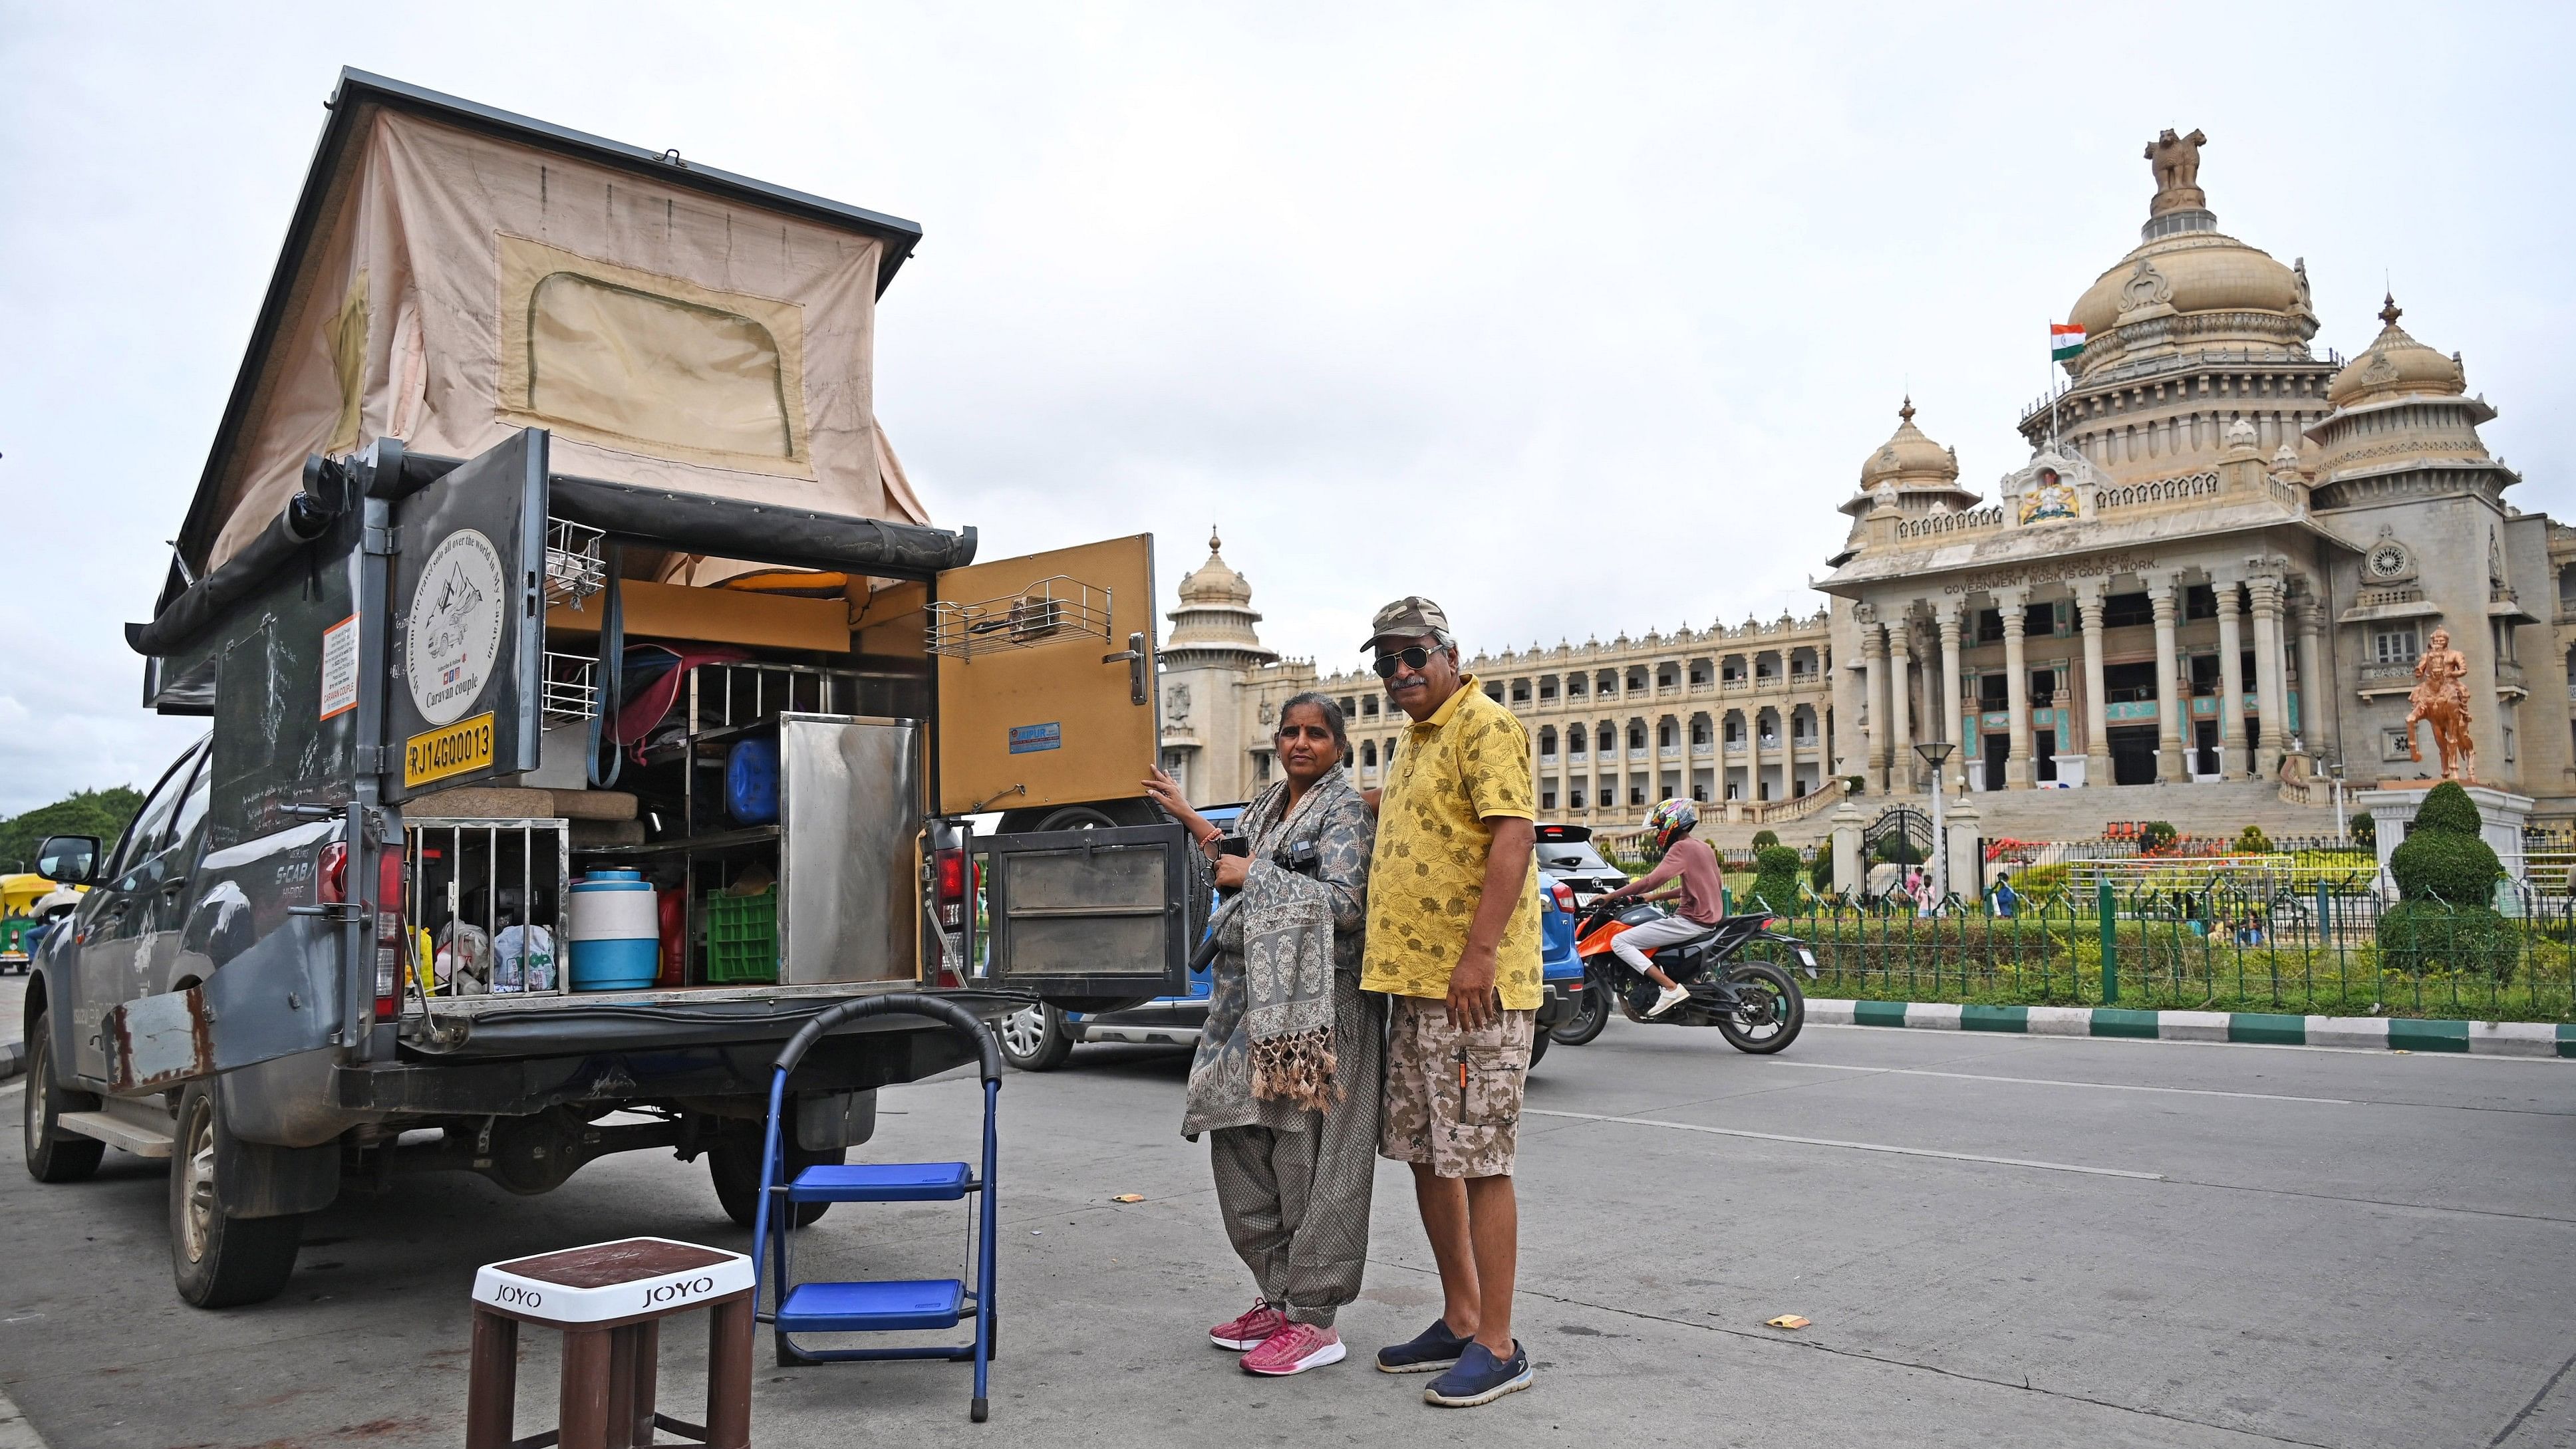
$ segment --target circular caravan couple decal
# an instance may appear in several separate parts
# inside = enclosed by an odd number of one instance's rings
[[[406,678],[420,716],[431,725],[448,725],[464,715],[481,696],[496,661],[504,622],[504,570],[497,550],[483,532],[462,528],[443,539],[432,552],[410,600],[406,632]]]

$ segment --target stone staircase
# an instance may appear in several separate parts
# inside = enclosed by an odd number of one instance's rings
[[[2235,835],[2250,823],[2271,837],[2333,834],[2335,817],[2330,803],[2305,807],[2284,802],[2273,782],[2234,781],[2210,784],[2165,784],[2082,789],[1984,792],[1969,797],[1981,816],[1977,830],[1985,837],[2049,841],[2098,839],[2106,822],[2166,820],[2186,835]],[[1833,811],[1825,810],[1804,819],[1769,826],[1785,844],[1796,845],[1824,841],[1830,834]],[[1702,834],[1721,849],[1743,849],[1761,825],[1704,824]],[[1929,811],[1928,795],[1891,796],[1862,795],[1854,801],[1867,820],[1898,803]]]

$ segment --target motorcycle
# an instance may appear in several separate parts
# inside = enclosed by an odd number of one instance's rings
[[[1585,967],[1585,985],[1575,1015],[1551,1030],[1554,1042],[1580,1046],[1598,1037],[1614,1007],[1632,1021],[1653,1025],[1714,1026],[1736,1049],[1760,1055],[1780,1051],[1796,1038],[1803,1026],[1804,996],[1787,962],[1792,960],[1812,978],[1817,967],[1808,944],[1769,929],[1772,918],[1761,913],[1729,917],[1701,939],[1648,951],[1649,959],[1690,996],[1658,1017],[1646,1014],[1660,995],[1657,986],[1617,957],[1611,945],[1625,931],[1665,917],[1651,904],[1595,905],[1577,926],[1577,951]]]

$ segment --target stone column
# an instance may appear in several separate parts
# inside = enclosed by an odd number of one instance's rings
[[[2153,612],[2161,741],[2158,780],[2173,783],[2186,779],[2182,749],[2184,702],[2177,687],[2178,663],[2177,630],[2180,601],[2178,573],[2167,571],[2146,576]]]
[[[1868,715],[1865,763],[1868,783],[1883,794],[1893,790],[1889,774],[1890,717],[1886,657],[1886,636],[1874,606],[1865,603],[1855,606],[1865,673],[1865,705]]]
[[[1980,898],[1985,886],[1982,855],[1978,847],[1981,829],[1981,813],[1968,795],[1963,793],[1945,807],[1944,827],[1947,839],[1936,843],[1936,848],[1947,850],[1948,889],[1973,906]]]
[[[2238,604],[2240,583],[2230,577],[2213,581],[2217,597],[2221,690],[2218,725],[2222,774],[2229,779],[2245,779],[2248,765],[2244,745],[2241,715],[2244,686],[2241,667],[2242,649]]]
[[[1833,865],[1833,886],[1838,891],[1858,895],[1864,887],[1861,840],[1864,824],[1863,814],[1847,795],[1833,812],[1831,819],[1831,846]]]
[[[2282,637],[2283,580],[2276,574],[2256,574],[2248,582],[2254,616],[2258,715],[2261,739],[2254,753],[2253,772],[2257,779],[2272,779],[2287,745],[2285,680],[2283,676]]]
[[[1993,591],[2004,634],[2008,721],[2011,742],[2006,774],[2006,789],[2016,790],[2031,789],[2036,776],[2031,757],[2032,741],[2027,691],[2028,679],[2024,629],[2027,591],[2019,587]]]
[[[1940,726],[1935,738],[1951,741],[1955,747],[1944,770],[1965,770],[1961,658],[1964,599],[1955,597],[1943,601],[1936,614],[1942,673]]]
[[[2099,577],[2077,581],[2076,594],[2084,646],[2084,700],[2087,724],[2086,756],[2086,786],[2106,786],[2112,783],[2108,738],[2109,715],[2104,678],[2104,603],[2108,581]]]
[[[1912,791],[1917,761],[1912,752],[1909,667],[1911,650],[1910,619],[1904,614],[1887,623],[1889,725],[1890,793],[1904,793]]]
[[[2323,633],[2325,621],[2321,605],[2312,591],[2301,603],[2296,617],[2299,647],[2301,730],[2313,758],[2331,749],[2337,759],[2343,758],[2339,733],[2339,704],[2331,678],[2332,667],[2324,652]]]

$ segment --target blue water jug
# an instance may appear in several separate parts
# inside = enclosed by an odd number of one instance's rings
[[[776,823],[780,817],[778,744],[775,739],[755,737],[738,741],[730,752],[725,773],[727,814],[739,825],[752,826]]]

